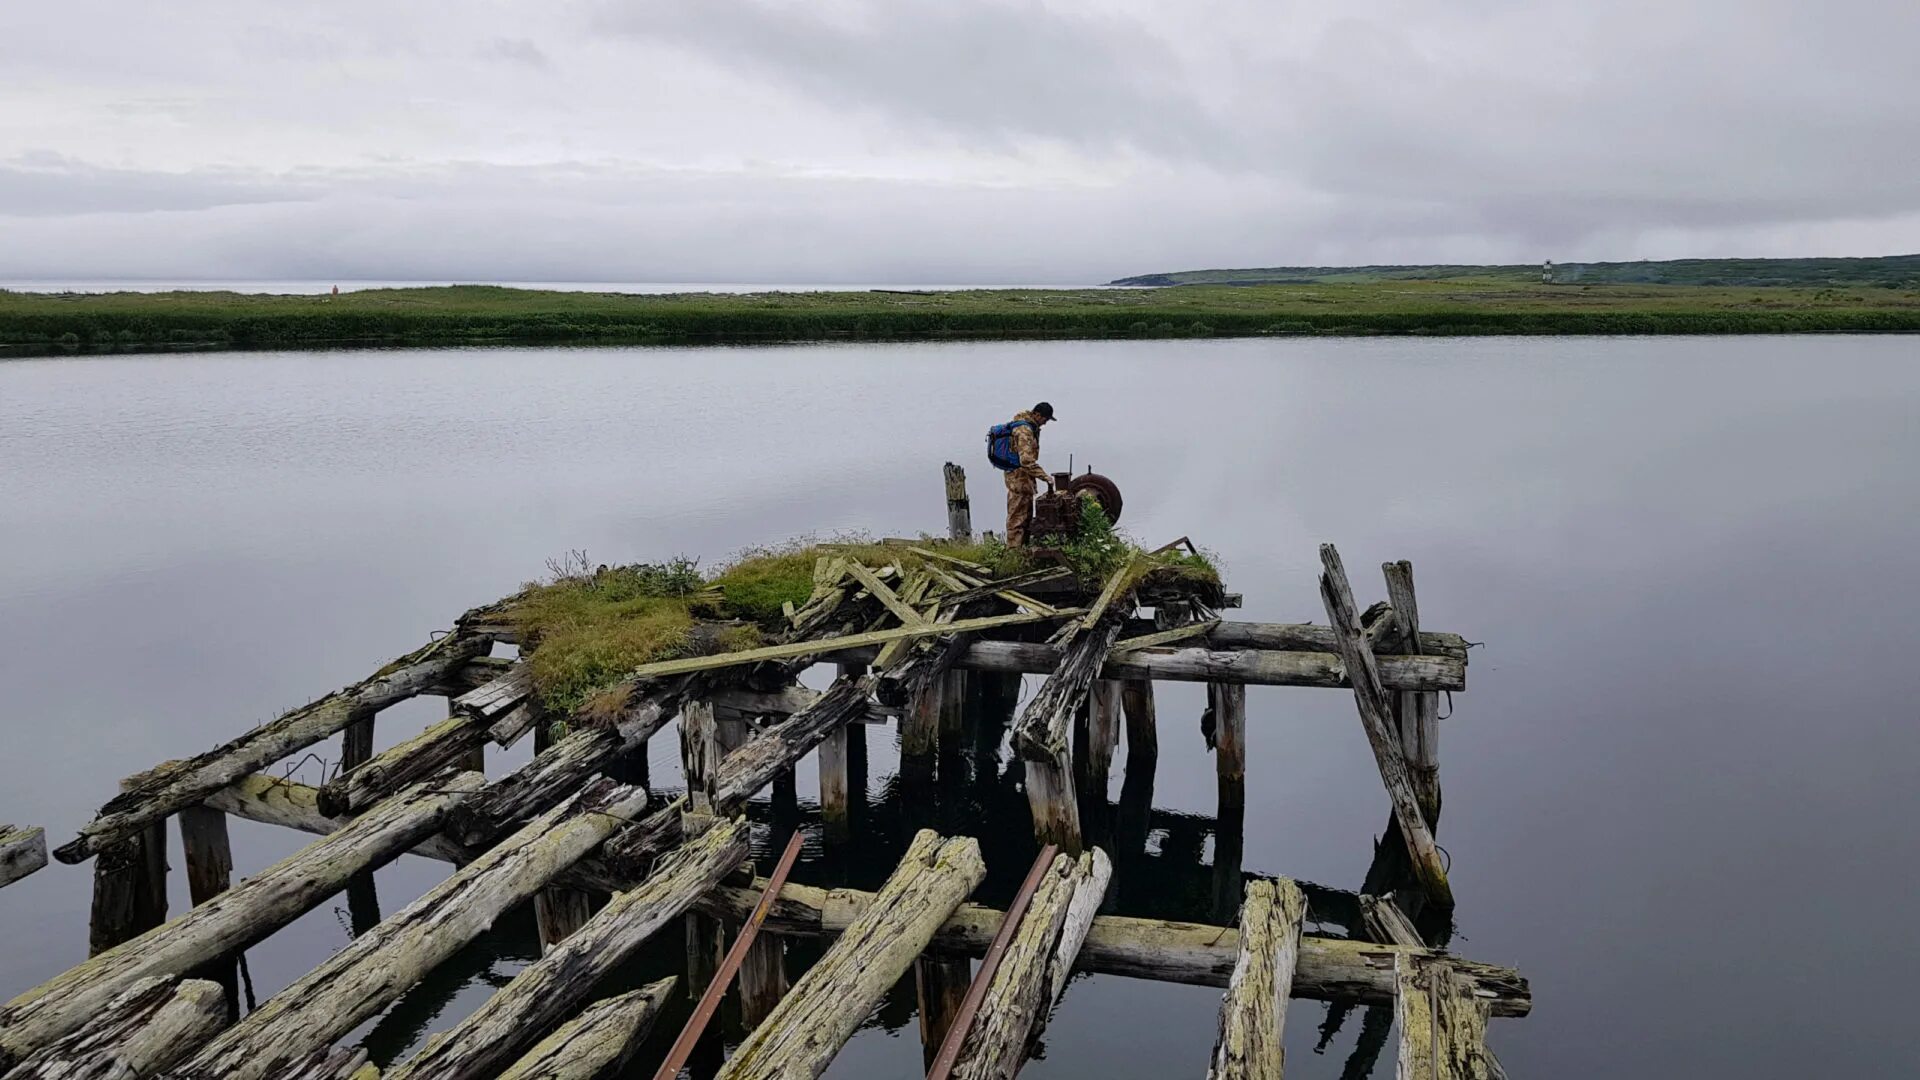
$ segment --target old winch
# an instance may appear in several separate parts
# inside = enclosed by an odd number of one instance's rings
[[[1082,500],[1089,497],[1098,503],[1110,522],[1118,523],[1124,505],[1121,493],[1114,481],[1090,470],[1077,476],[1067,472],[1053,473],[1054,489],[1037,497],[1030,531],[1031,541],[1037,545],[1045,545],[1054,540],[1073,536],[1079,528]]]

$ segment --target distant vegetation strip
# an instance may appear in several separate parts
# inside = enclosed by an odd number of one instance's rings
[[[1279,335],[1689,334],[1920,331],[1920,290],[1564,286],[1465,279],[1352,284],[1152,289],[638,295],[555,292],[476,286],[361,291],[335,297],[201,293],[36,294],[0,291],[0,347],[13,352],[144,350],[217,346],[253,348],[335,345],[420,345],[596,342],[749,343],[790,341],[1176,337]]]
[[[1862,286],[1909,290],[1920,289],[1920,254],[1881,257],[1822,258],[1691,259],[1623,262],[1554,263],[1551,274],[1554,284],[1647,284],[1722,287],[1807,287]],[[1110,284],[1125,286],[1300,284],[1362,283],[1395,280],[1447,280],[1464,278],[1538,283],[1542,276],[1542,263],[1498,265],[1430,264],[1426,265],[1304,266],[1200,270],[1144,275],[1116,280]]]

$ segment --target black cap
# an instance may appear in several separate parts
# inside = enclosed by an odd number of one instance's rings
[[[1054,410],[1050,403],[1042,401],[1034,406],[1031,411],[1035,414],[1050,420],[1055,418]]]

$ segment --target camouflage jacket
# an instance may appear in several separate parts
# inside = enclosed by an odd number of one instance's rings
[[[1050,474],[1038,464],[1040,426],[1044,420],[1030,411],[1022,411],[1014,417],[1014,421],[1026,421],[1027,425],[1016,427],[1012,430],[1012,444],[1021,466],[1007,474],[1009,479],[1021,478],[1044,482],[1050,481]]]

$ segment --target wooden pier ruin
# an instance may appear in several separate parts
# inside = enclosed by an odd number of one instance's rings
[[[1222,989],[1210,1078],[1279,1078],[1289,999],[1328,1002],[1328,1032],[1354,1009],[1366,1009],[1355,1065],[1363,1075],[1397,1027],[1400,1078],[1504,1076],[1484,1042],[1488,1018],[1526,1015],[1531,991],[1518,973],[1448,952],[1454,895],[1435,838],[1440,808],[1436,695],[1465,689],[1467,641],[1422,628],[1408,563],[1384,566],[1386,601],[1361,610],[1337,551],[1322,546],[1324,623],[1270,624],[1226,619],[1233,597],[1136,554],[1098,582],[1053,567],[999,575],[932,539],[899,543],[897,561],[826,553],[774,641],[647,662],[566,716],[542,704],[520,627],[490,604],[364,679],[201,754],[134,775],[54,858],[95,868],[89,959],[0,1006],[0,1080],[105,1075],[430,1080],[491,1076],[598,1077],[628,1059],[676,993],[700,998],[743,923],[760,929],[738,960],[725,1059],[710,1032],[694,1075],[745,1078],[818,1076],[899,979],[914,971],[928,1076],[1013,1077],[1056,1010],[1074,1008],[1067,977],[1082,971]],[[1242,870],[1248,685],[1349,690],[1391,810],[1366,883],[1354,893]],[[997,762],[1003,728],[1016,755],[1005,776],[989,771],[980,797],[1024,809],[1038,858],[1009,911],[969,902],[991,870],[975,836],[916,827],[877,890],[771,882],[753,872],[754,835],[767,810],[794,829],[793,770],[812,754],[820,771],[817,844],[832,859],[875,848],[865,749],[871,727],[897,725],[905,818],[925,786],[971,754]],[[469,1015],[380,1071],[340,1040],[399,999],[510,911],[532,905],[542,953]],[[1202,820],[1152,807],[1160,680],[1205,683],[1208,706],[1200,722],[1217,762],[1218,817]],[[235,968],[249,947],[342,892],[355,912],[354,940],[307,974],[241,1014]],[[235,881],[226,832],[233,816],[317,837],[280,862]],[[384,918],[371,901],[371,872],[407,852],[451,864],[450,877]],[[447,698],[448,718],[377,754],[372,733],[380,710],[421,694]],[[633,990],[612,978],[669,928],[687,941],[685,968]],[[1158,918],[1137,905],[1139,882],[1177,880],[1209,897],[1207,921]],[[340,772],[318,787],[273,775],[272,766],[337,737]],[[0,828],[0,886],[47,861],[39,831]],[[678,791],[650,786],[647,743],[677,720],[683,775]],[[167,911],[168,820],[176,821],[192,907]],[[484,750],[532,735],[533,760],[505,776],[484,776]],[[964,472],[947,466],[949,538],[971,535]],[[1170,848],[1201,848],[1199,829],[1213,834],[1213,863],[1193,875],[1172,867]],[[1117,808],[1107,802],[1108,773],[1124,739],[1127,779]],[[1017,715],[1004,681],[1027,673],[1044,677]],[[815,664],[835,673],[821,692],[798,681]],[[1169,837],[1156,857],[1146,841],[1156,827]]]

